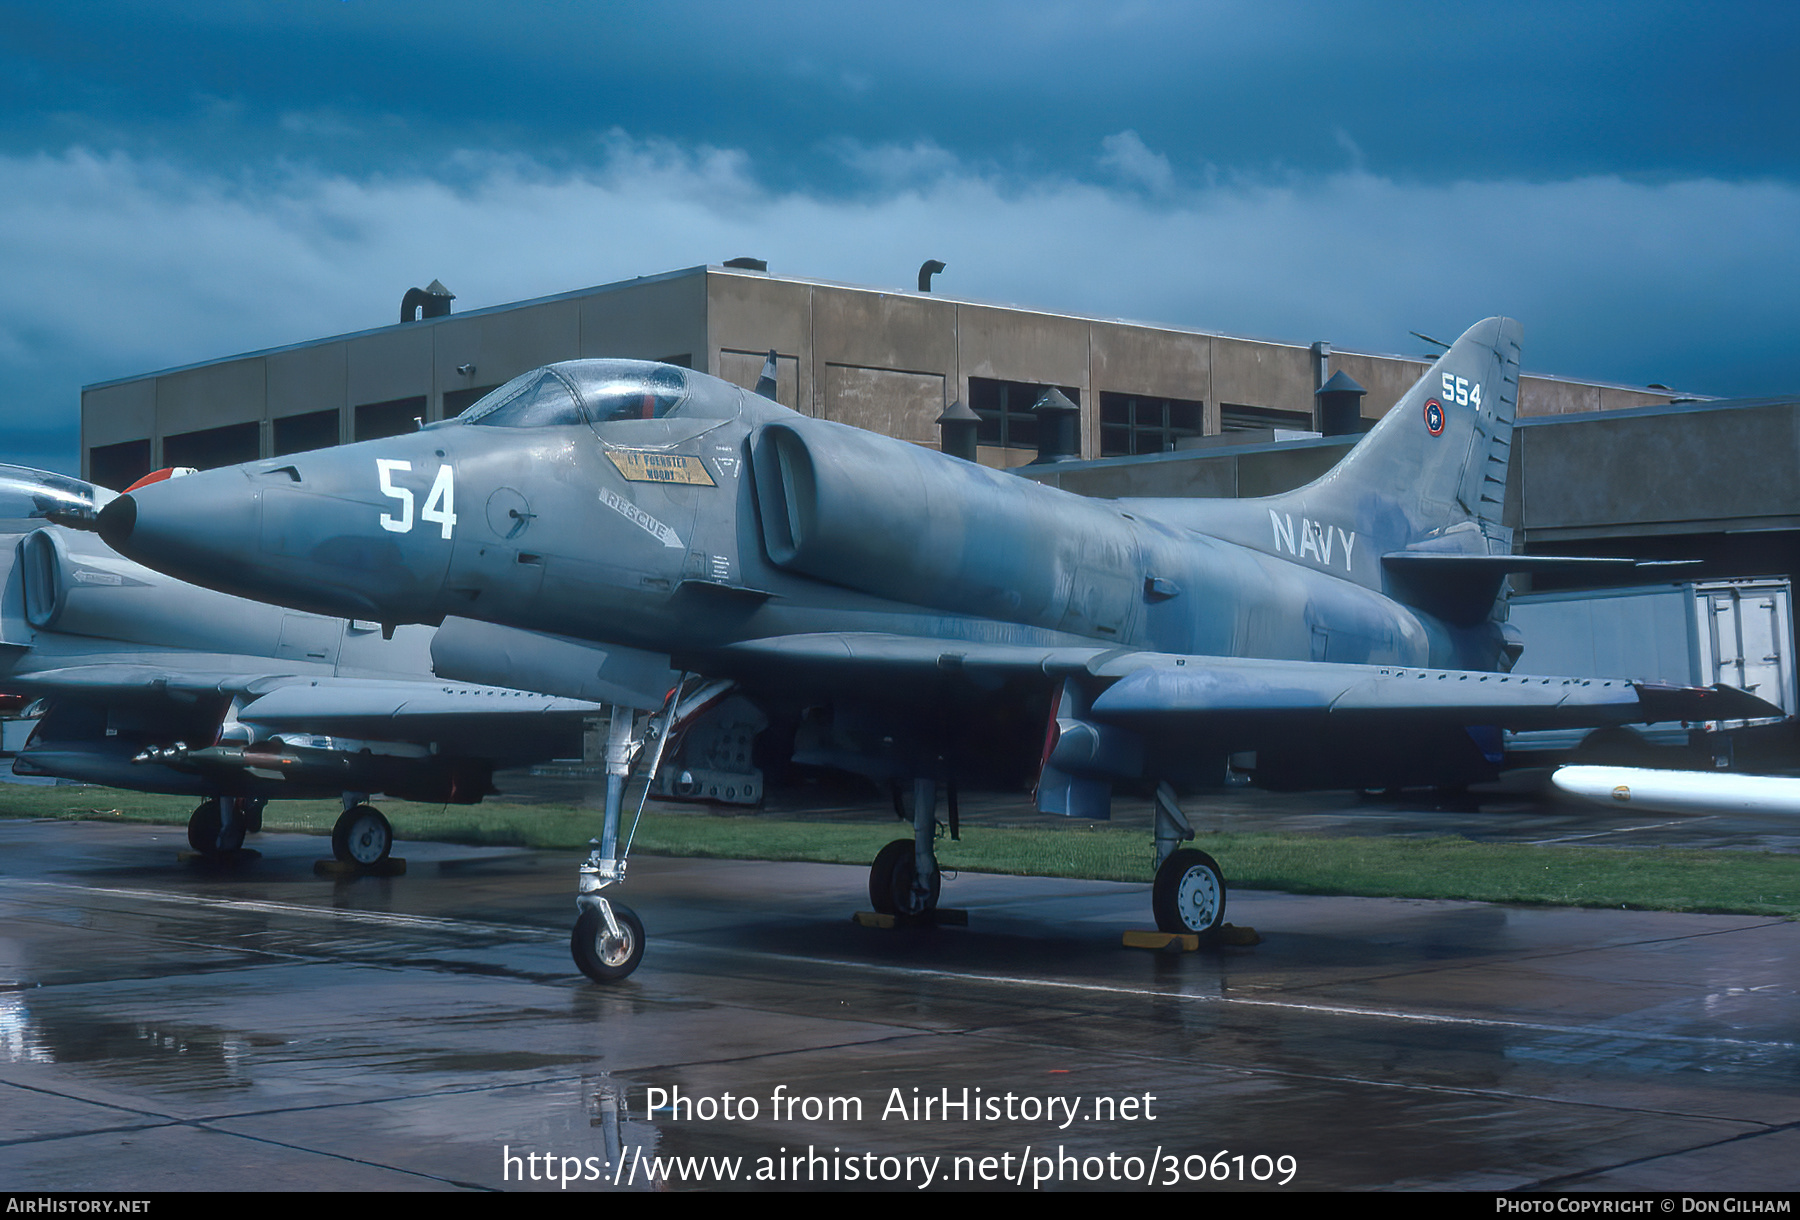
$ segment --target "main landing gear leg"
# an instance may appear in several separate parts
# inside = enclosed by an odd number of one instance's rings
[[[590,841],[590,855],[579,868],[577,903],[579,914],[571,938],[571,953],[580,970],[596,983],[611,983],[627,978],[641,962],[645,941],[642,923],[631,909],[606,897],[600,892],[611,884],[624,882],[630,836],[620,845],[623,799],[632,768],[645,742],[634,736],[637,709],[613,704],[605,757],[607,788],[601,837]],[[682,683],[670,693],[659,727],[653,719],[647,731],[656,738],[644,793],[637,810],[639,815],[662,758],[678,708]]]
[[[1210,933],[1222,925],[1226,901],[1226,884],[1217,863],[1204,852],[1188,848],[1176,849],[1176,843],[1194,838],[1194,833],[1181,810],[1174,789],[1165,782],[1157,788],[1155,838],[1158,864],[1153,889],[1153,910],[1159,931],[1170,933]]]
[[[930,778],[916,778],[913,782],[913,838],[896,840],[885,846],[872,864],[870,876],[870,898],[874,909],[880,914],[914,916],[926,915],[936,908],[941,886],[941,874],[935,857],[936,811],[936,783]]]

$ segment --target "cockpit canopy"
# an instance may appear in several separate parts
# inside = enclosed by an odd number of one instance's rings
[[[0,463],[0,520],[72,520],[91,519],[99,508],[114,498],[114,493],[81,480],[64,475]]]
[[[705,404],[692,393],[693,385],[688,371],[670,365],[628,360],[580,360],[560,363],[528,372],[492,391],[449,424],[533,428],[586,424],[593,426],[620,420],[660,419],[671,416],[723,417],[732,413],[720,404]]]

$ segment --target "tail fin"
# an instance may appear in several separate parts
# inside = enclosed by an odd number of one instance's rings
[[[1477,554],[1506,549],[1502,515],[1517,403],[1521,328],[1515,320],[1495,317],[1482,321],[1465,332],[1341,462],[1318,480],[1294,492],[1268,499],[1272,508],[1289,498],[1313,517],[1354,522],[1378,555],[1411,549],[1427,552]]]

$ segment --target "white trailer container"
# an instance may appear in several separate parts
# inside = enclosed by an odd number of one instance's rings
[[[1509,619],[1525,645],[1515,673],[1590,677],[1619,677],[1687,685],[1727,685],[1750,691],[1792,716],[1797,706],[1790,582],[1782,577],[1747,580],[1700,581],[1616,589],[1527,594],[1511,598]],[[1543,731],[1506,735],[1509,750],[1549,750],[1574,748],[1583,732]],[[1647,726],[1642,735],[1654,742],[1680,745],[1692,731],[1717,731],[1744,727],[1745,722],[1711,722],[1704,724],[1671,723]]]

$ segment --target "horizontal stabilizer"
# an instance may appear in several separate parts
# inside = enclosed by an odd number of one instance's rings
[[[1382,556],[1382,565],[1392,580],[1394,594],[1398,600],[1461,626],[1482,621],[1489,615],[1505,578],[1511,573],[1604,579],[1644,569],[1686,566],[1684,561],[1641,561],[1629,558],[1455,554],[1400,550]]]

